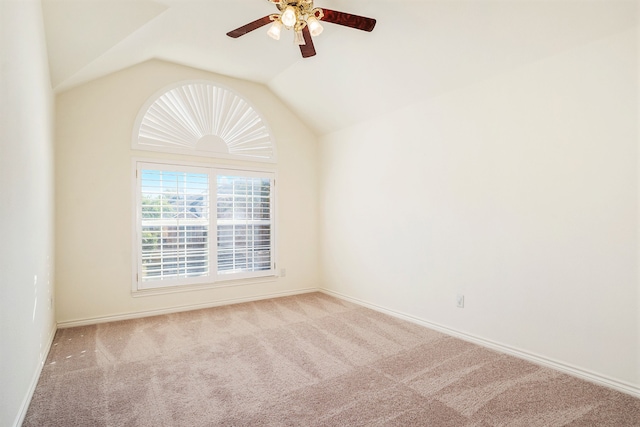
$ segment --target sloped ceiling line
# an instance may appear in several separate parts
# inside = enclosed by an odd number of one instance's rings
[[[420,100],[439,95],[620,31],[637,24],[637,2],[621,0],[516,0],[510,1],[488,0],[316,0],[316,6],[377,18],[378,24],[371,34],[327,23],[324,32],[314,40],[317,56],[303,60],[286,33],[280,41],[271,40],[264,31],[256,30],[236,40],[226,37],[228,31],[254,19],[275,12],[273,4],[262,0],[157,0],[42,0],[53,87],[59,92],[91,80],[154,58],[266,85],[318,135],[323,135],[396,110]]]

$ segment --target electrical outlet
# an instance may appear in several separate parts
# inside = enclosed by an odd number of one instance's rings
[[[459,293],[456,297],[456,306],[459,308],[464,308],[464,295],[460,294]]]
[[[282,268],[280,271],[280,277],[286,277],[286,269]]]

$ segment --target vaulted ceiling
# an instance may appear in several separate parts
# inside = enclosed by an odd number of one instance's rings
[[[293,45],[291,32],[284,32],[280,41],[270,40],[264,27],[237,39],[227,37],[226,32],[278,10],[265,0],[42,0],[52,83],[55,90],[60,91],[153,58],[161,59],[221,74],[265,84],[320,135],[384,114],[411,103],[475,83],[510,69],[557,54],[568,49],[618,32],[637,24],[636,1],[619,0],[316,0],[316,6],[377,18],[378,24],[370,34],[325,22],[325,32],[314,39],[317,56],[303,60],[297,46]]]

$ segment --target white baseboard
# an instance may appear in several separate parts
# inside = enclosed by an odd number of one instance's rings
[[[196,304],[185,305],[161,309],[135,312],[73,320],[58,322],[57,327],[61,329],[66,328],[91,325],[116,321],[133,319],[160,315],[181,312],[227,305],[261,300],[279,297],[283,297],[320,291],[320,288],[306,288],[297,290],[257,295],[248,297],[224,299],[211,302]]]
[[[405,320],[433,329],[446,334],[532,362],[591,382],[600,385],[640,398],[640,387],[629,383],[618,380],[562,362],[516,348],[491,340],[463,332],[432,322],[355,298],[328,289],[320,289],[319,291],[338,298]]]
[[[46,348],[44,352],[40,356],[41,359],[35,372],[32,378],[31,383],[23,400],[18,414],[15,421],[14,426],[19,427],[23,424],[25,418],[34,393],[36,388],[43,368],[52,345],[57,329],[54,324],[47,341]]]

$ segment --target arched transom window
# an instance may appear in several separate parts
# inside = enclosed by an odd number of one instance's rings
[[[243,98],[231,90],[208,81],[191,81],[179,83],[161,91],[149,99],[139,113],[134,129],[132,148],[140,150],[161,151],[192,155],[232,158],[255,161],[275,162],[275,147],[271,133],[267,124],[260,114]]]

